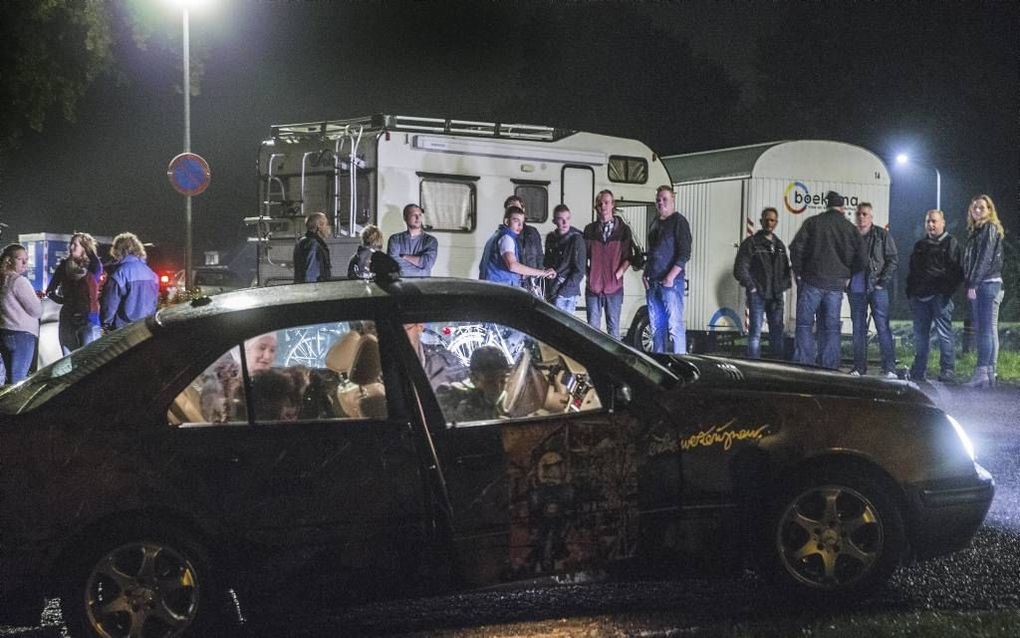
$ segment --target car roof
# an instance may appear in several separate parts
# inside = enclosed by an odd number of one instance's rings
[[[360,280],[344,280],[313,283],[291,284],[258,288],[250,288],[222,293],[211,297],[204,297],[158,310],[154,323],[164,327],[200,318],[254,309],[316,302],[410,296],[419,297],[469,297],[473,299],[488,299],[502,303],[518,303],[530,305],[536,298],[520,288],[467,279],[445,278],[420,278],[399,280],[385,284]]]

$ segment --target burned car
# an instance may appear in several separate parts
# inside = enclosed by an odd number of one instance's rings
[[[8,602],[59,594],[70,628],[89,636],[209,634],[228,586],[244,600],[290,592],[303,600],[427,593],[450,589],[634,573],[667,576],[693,571],[753,568],[799,596],[838,597],[869,591],[903,562],[951,552],[967,545],[987,512],[995,489],[961,426],[907,382],[850,377],[812,368],[696,355],[648,357],[518,289],[471,281],[435,279],[373,283],[346,281],[235,291],[165,309],[71,354],[0,394],[0,586]]]

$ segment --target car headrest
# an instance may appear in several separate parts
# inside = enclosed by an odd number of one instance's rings
[[[358,350],[359,343],[362,337],[358,332],[352,330],[344,335],[331,346],[326,355],[325,360],[325,364],[327,368],[342,375],[346,375],[350,370],[355,360]]]
[[[365,335],[359,341],[357,353],[351,366],[348,377],[350,381],[358,385],[366,385],[380,381],[381,376],[381,364],[378,340],[374,335]]]

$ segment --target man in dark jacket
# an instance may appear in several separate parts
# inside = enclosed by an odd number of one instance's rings
[[[938,381],[947,382],[955,381],[955,338],[952,330],[953,294],[963,280],[962,249],[955,237],[945,231],[945,219],[942,210],[928,210],[925,219],[926,236],[915,243],[909,262],[906,293],[912,309],[915,355],[910,371],[910,379],[924,381],[928,365],[932,324],[934,325],[940,349]]]
[[[840,312],[844,290],[853,273],[864,270],[864,249],[862,237],[857,229],[844,215],[844,198],[836,192],[830,190],[826,196],[827,211],[805,220],[790,246],[791,265],[798,284],[795,338],[795,361],[803,363],[816,364],[816,342],[812,332],[816,316],[820,319],[819,333],[821,344],[821,366],[837,370],[840,362]]]
[[[792,286],[790,265],[786,246],[773,232],[778,223],[778,213],[775,208],[769,207],[763,210],[761,216],[761,229],[741,243],[734,264],[733,275],[746,290],[747,306],[749,314],[749,328],[747,354],[748,358],[759,358],[763,319],[767,316],[772,354],[778,358],[784,358],[784,292]]]
[[[331,278],[331,266],[329,249],[325,241],[330,232],[329,222],[325,214],[321,212],[314,212],[305,219],[306,233],[296,244],[293,252],[294,278],[295,283],[326,281]]]
[[[685,268],[690,258],[692,240],[690,227],[685,217],[676,211],[674,195],[671,185],[659,186],[656,193],[656,207],[658,214],[648,229],[647,240],[648,248],[643,277],[654,352],[686,353],[686,330],[684,318]]]
[[[615,338],[620,339],[619,323],[624,294],[623,277],[630,265],[632,238],[631,229],[622,218],[614,214],[615,199],[611,191],[603,190],[595,198],[596,220],[586,226],[584,232],[588,262],[586,286],[585,292],[588,324],[600,330],[603,311],[606,317],[606,333]]]
[[[586,265],[586,247],[583,236],[580,230],[571,226],[571,212],[565,204],[560,204],[554,208],[553,219],[556,229],[548,234],[545,241],[544,267],[556,269],[556,279],[547,285],[546,296],[550,303],[569,313],[574,313]]]
[[[874,322],[879,343],[883,376],[896,379],[895,366],[895,350],[889,320],[889,308],[890,304],[888,287],[898,263],[898,253],[893,239],[885,229],[873,224],[873,209],[871,203],[863,202],[858,205],[855,215],[858,229],[864,241],[865,251],[865,269],[854,274],[849,285],[848,292],[853,330],[853,352],[854,366],[850,374],[859,376],[866,374],[869,319],[868,314],[869,308]]]

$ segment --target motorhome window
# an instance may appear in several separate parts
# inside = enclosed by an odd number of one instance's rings
[[[633,157],[610,155],[608,163],[608,177],[611,182],[642,184],[648,183],[648,163],[646,159],[638,157]]]
[[[474,183],[452,178],[448,179],[423,178],[420,183],[420,200],[425,216],[425,225],[431,231],[470,232],[474,230],[476,217],[476,192]]]
[[[525,204],[526,212],[526,218],[528,222],[539,223],[547,222],[548,216],[548,191],[547,186],[538,184],[515,184],[514,195],[521,198]]]

